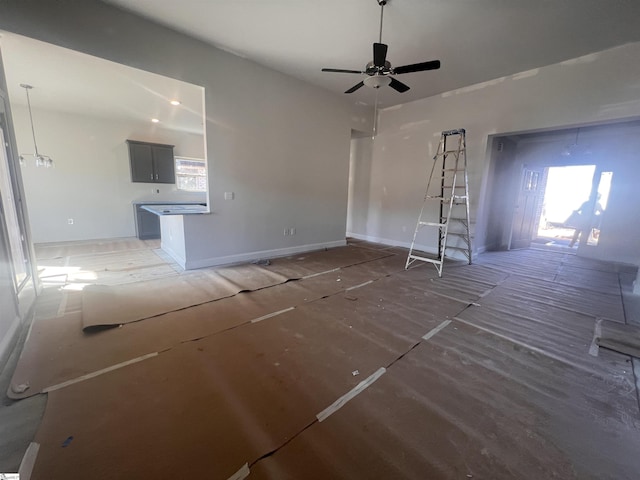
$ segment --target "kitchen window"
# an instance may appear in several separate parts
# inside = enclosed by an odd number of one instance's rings
[[[202,159],[175,156],[175,170],[176,186],[178,190],[197,192],[207,192],[207,183],[206,162]]]

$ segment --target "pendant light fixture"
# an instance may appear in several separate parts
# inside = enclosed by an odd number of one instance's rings
[[[580,144],[579,143],[580,128],[577,128],[576,132],[576,136],[573,144],[565,146],[561,151],[561,155],[565,157],[569,157],[579,155],[589,155],[592,153],[588,145]]]
[[[19,159],[21,164],[24,165],[24,155],[31,156],[35,157],[36,166],[39,167],[44,166],[42,167],[49,168],[54,166],[53,159],[49,156],[39,153],[37,146],[36,138],[30,102],[29,91],[33,86],[26,84],[20,84],[20,87],[24,88],[26,94],[31,128],[33,139],[35,153],[29,154],[20,154]]]

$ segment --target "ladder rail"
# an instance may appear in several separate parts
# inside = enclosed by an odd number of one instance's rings
[[[415,230],[413,236],[410,248],[410,252],[412,252],[414,248],[416,238],[421,226],[420,221],[423,216],[425,206],[427,202],[429,191],[429,186],[432,182],[433,176],[435,169],[437,153],[436,153],[427,182],[427,186],[423,200]],[[405,265],[406,270],[412,262],[413,263],[410,259],[411,255],[409,255]]]
[[[472,263],[469,196],[465,129],[442,131],[437,151],[434,156],[426,187],[425,193],[411,243],[405,266],[406,270],[414,261],[421,261],[433,264],[441,278],[447,250],[462,252],[470,264]],[[436,227],[438,231],[438,243],[437,258],[433,259],[414,253],[418,232],[423,227]],[[438,221],[424,221],[426,204],[430,199],[439,201],[438,216]],[[429,195],[430,191],[436,180],[439,180],[439,195]],[[458,227],[450,233],[448,228],[453,220],[462,226],[463,231]],[[450,136],[458,136],[454,149],[447,145]],[[438,163],[442,166],[440,178],[433,178]],[[457,242],[451,246],[447,244],[449,235],[458,238]],[[460,206],[464,206],[464,218],[460,218]],[[454,209],[459,213],[454,216]],[[464,194],[457,193],[462,189]]]
[[[472,262],[472,251],[471,247],[470,226],[470,209],[468,191],[469,193],[468,180],[468,169],[466,151],[466,138],[463,152],[464,170],[464,184],[465,190],[467,197],[466,202],[466,224],[465,224],[467,236],[466,240],[467,246],[467,256],[470,265]]]

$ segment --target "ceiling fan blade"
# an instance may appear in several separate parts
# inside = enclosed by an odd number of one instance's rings
[[[384,67],[385,65],[388,46],[386,44],[378,43],[373,43],[373,58],[374,66],[379,67]]]
[[[363,86],[364,86],[364,82],[361,81],[343,93],[348,94],[349,94],[354,92]]]
[[[365,72],[354,70],[340,69],[326,68],[322,68],[323,73],[324,72],[343,73],[364,74]]]
[[[401,93],[403,93],[409,90],[411,88],[410,87],[394,78],[391,78],[391,81],[389,85],[392,88]]]
[[[418,72],[439,69],[440,67],[440,62],[441,61],[437,60],[432,61],[414,64],[397,67],[392,70],[396,74],[400,74]]]

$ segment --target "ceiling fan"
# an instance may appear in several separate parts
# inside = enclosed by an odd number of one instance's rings
[[[388,45],[382,43],[382,32],[384,7],[388,0],[376,0],[381,8],[379,41],[373,44],[373,60],[367,63],[364,70],[355,70],[328,68],[322,68],[323,72],[345,73],[367,75],[365,79],[344,92],[349,95],[365,85],[372,88],[377,89],[383,86],[388,85],[392,88],[401,93],[408,91],[410,87],[394,78],[395,75],[439,69],[440,67],[440,61],[436,60],[397,67],[393,67],[386,59]]]

